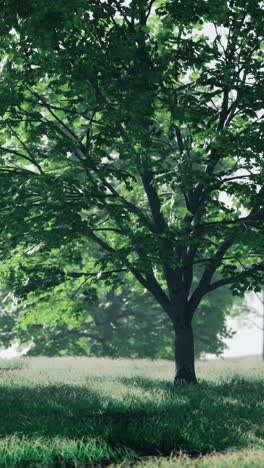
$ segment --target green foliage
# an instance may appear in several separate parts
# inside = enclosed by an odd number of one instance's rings
[[[257,291],[264,280],[263,256],[264,182],[263,149],[264,123],[260,111],[263,106],[263,19],[260,1],[242,0],[212,2],[193,0],[162,1],[99,2],[95,0],[24,1],[2,0],[0,19],[1,62],[0,177],[1,213],[0,217],[2,273],[14,293],[31,305],[31,320],[35,313],[35,323],[51,321],[54,309],[73,328],[78,325],[80,304],[69,296],[69,290],[89,278],[89,302],[96,297],[99,279],[107,287],[114,289],[120,286],[119,270],[125,270],[150,292],[175,325],[188,326],[196,309],[207,294],[221,286],[229,285],[236,295],[251,289]],[[85,248],[88,238],[98,246],[99,258],[92,257],[89,263],[80,261],[75,281],[71,280],[73,260],[61,255],[61,246],[74,252],[76,246]],[[215,35],[206,34],[205,27],[211,27]],[[223,200],[227,194],[231,197],[232,205]],[[30,255],[35,249],[39,249],[39,256]],[[198,265],[200,282],[196,282]],[[34,303],[36,293],[39,303]]]

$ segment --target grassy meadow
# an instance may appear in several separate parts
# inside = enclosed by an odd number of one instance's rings
[[[200,385],[173,385],[174,363],[169,361],[162,361],[75,357],[51,358],[24,358],[10,361],[0,360],[0,467],[42,467],[130,466],[193,467],[237,467],[260,468],[264,466],[264,364],[255,360],[233,361],[202,361],[197,363],[197,374]]]

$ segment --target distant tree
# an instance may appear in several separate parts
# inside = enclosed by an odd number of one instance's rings
[[[56,310],[56,302],[53,307],[51,321],[43,323],[43,317],[38,315],[38,298],[36,302],[36,314],[26,316],[25,322],[19,319],[18,310],[12,305],[12,310],[8,307],[2,307],[0,315],[0,343],[6,348],[15,342],[19,344],[21,349],[26,346],[32,345],[27,354],[32,356],[41,355],[53,356],[58,355],[81,355],[165,359],[173,359],[172,326],[166,319],[159,306],[148,292],[137,286],[134,281],[126,282],[116,289],[103,290],[99,291],[99,298],[92,304],[87,306],[85,284],[76,298],[81,313],[78,325],[73,327],[67,323],[67,316]],[[223,339],[232,336],[232,332],[226,327],[226,316],[230,314],[235,299],[227,288],[223,288],[220,293],[216,290],[201,302],[193,323],[195,342],[195,355],[198,359],[203,353],[211,353],[219,355],[224,349]],[[5,303],[12,303],[11,296],[6,294]],[[72,299],[69,295],[65,310]],[[47,307],[52,305],[47,299]]]
[[[69,289],[69,283],[59,284],[59,291],[46,283],[47,287],[43,295],[43,287],[39,287],[39,281],[31,274],[34,284],[28,278],[28,271],[32,272],[34,262],[40,264],[40,259],[33,260],[37,254],[29,256],[28,261],[19,266],[20,275],[14,281],[12,269],[5,272],[6,283],[13,286],[13,290],[20,298],[24,296],[26,300],[14,298],[11,292],[3,294],[3,303],[0,315],[0,342],[6,348],[15,342],[20,344],[20,348],[32,345],[27,355],[85,355],[123,357],[147,357],[155,359],[173,359],[172,327],[162,312],[161,307],[153,300],[152,296],[131,278],[130,281],[124,280],[122,284],[116,288],[97,287],[96,291],[97,299],[91,300],[91,289],[86,287],[86,281],[80,283],[73,278]],[[225,346],[222,340],[233,335],[226,325],[226,316],[230,314],[238,300],[226,286],[219,291],[214,291],[201,301],[193,322],[195,341],[195,355],[198,359],[203,353],[221,354]],[[87,245],[84,253],[78,257],[75,250],[70,263],[88,256],[91,261],[91,254],[98,255],[98,251]],[[69,261],[69,256],[61,251],[59,255],[60,260]],[[28,290],[35,293],[27,296]],[[44,263],[41,272],[45,271]],[[48,272],[52,271],[50,264]],[[48,282],[52,284],[51,276]],[[68,254],[72,251],[68,249]]]
[[[28,251],[40,248],[47,265],[36,264],[28,281],[28,291],[38,283],[45,289],[55,282],[60,299],[59,285],[70,278],[70,264],[49,268],[48,258],[58,248],[73,241],[83,243],[91,239],[105,252],[90,271],[81,267],[76,274],[105,282],[115,288],[120,281],[119,272],[126,270],[150,293],[165,313],[175,332],[176,381],[196,382],[192,322],[196,310],[206,294],[228,284],[236,295],[248,290],[257,290],[264,281],[264,265],[260,256],[264,253],[263,222],[264,217],[263,118],[259,112],[263,107],[263,28],[262,0],[240,0],[132,0],[128,2],[85,0],[45,0],[31,1],[1,0],[0,37],[2,51],[0,143],[1,244],[3,257],[11,268],[14,282],[20,274],[19,268],[12,266],[13,258],[21,257],[20,268]],[[232,196],[233,205],[228,205],[220,198],[222,194]],[[204,28],[209,25],[214,29],[214,38],[207,37]],[[193,281],[198,268],[202,276],[198,284]],[[44,322],[50,311],[42,310]],[[75,305],[69,312],[74,320]]]

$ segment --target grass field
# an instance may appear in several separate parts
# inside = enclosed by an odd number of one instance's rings
[[[188,385],[173,386],[174,363],[163,361],[65,357],[61,358],[21,358],[16,361],[0,361],[0,466],[15,467],[41,467],[129,466],[196,467],[225,467],[260,468],[264,466],[264,364],[256,361],[210,361],[197,363],[198,386]]]

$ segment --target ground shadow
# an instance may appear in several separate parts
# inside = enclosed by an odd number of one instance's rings
[[[95,383],[108,385],[102,377],[92,377],[93,386],[65,384],[27,386],[1,385],[0,397],[1,427],[1,437],[13,434],[31,436],[78,438],[86,439],[99,438],[114,446],[119,444],[133,450],[139,455],[165,455],[182,450],[192,456],[248,445],[244,435],[250,431],[258,437],[263,437],[260,429],[262,416],[260,408],[263,397],[263,382],[251,382],[240,379],[217,385],[203,381],[200,385],[174,385],[166,381],[142,377],[128,378],[114,378],[123,386],[136,390],[131,401],[125,401],[113,395],[107,394],[107,402],[104,392],[100,393],[100,384],[97,391]],[[144,391],[146,395],[157,391],[159,395],[158,404],[151,398],[144,400]]]

